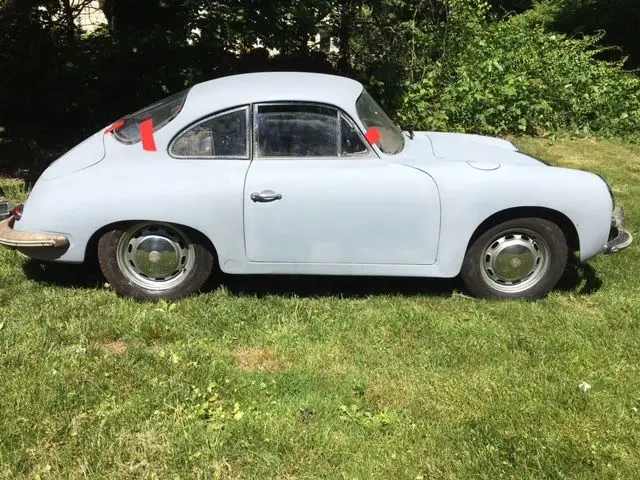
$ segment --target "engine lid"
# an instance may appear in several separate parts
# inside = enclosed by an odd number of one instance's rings
[[[64,154],[51,164],[43,173],[41,177],[44,180],[49,180],[61,177],[94,165],[103,160],[105,156],[104,131],[101,130],[80,143]]]

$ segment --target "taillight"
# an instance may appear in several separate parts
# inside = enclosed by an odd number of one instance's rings
[[[23,205],[21,204],[19,204],[12,209],[10,213],[14,218],[16,220],[20,220],[23,210]]]

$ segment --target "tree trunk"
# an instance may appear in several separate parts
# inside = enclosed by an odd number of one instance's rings
[[[338,32],[339,54],[337,64],[338,71],[341,73],[345,73],[349,71],[351,64],[351,53],[350,42],[355,12],[354,3],[350,0],[341,0],[339,7],[339,21]]]
[[[111,0],[99,0],[99,7],[102,11],[107,21],[109,27],[113,32],[116,26],[113,1]]]
[[[76,34],[75,17],[73,8],[71,4],[71,0],[61,0],[62,5],[63,9],[63,15],[65,22],[65,34],[68,48],[74,53],[76,49]]]

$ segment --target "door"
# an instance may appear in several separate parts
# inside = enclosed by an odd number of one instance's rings
[[[290,263],[427,265],[435,262],[439,233],[440,206],[436,185],[430,176],[415,169],[381,160],[366,143],[359,131],[347,117],[333,107],[298,104],[268,104],[255,106],[254,117],[255,125],[254,158],[247,173],[244,192],[244,227],[247,258],[252,262]]]

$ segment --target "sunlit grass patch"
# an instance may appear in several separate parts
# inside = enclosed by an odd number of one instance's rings
[[[640,467],[640,380],[637,353],[640,349],[640,257],[635,246],[618,255],[598,258],[567,277],[561,288],[539,302],[501,302],[469,299],[445,282],[427,283],[417,279],[391,279],[368,284],[369,279],[283,281],[281,292],[268,280],[234,278],[215,291],[179,301],[142,304],[118,297],[98,278],[88,278],[84,269],[39,267],[9,249],[0,252],[0,478],[374,478],[385,479],[514,478],[636,478]],[[588,169],[606,175],[625,207],[632,232],[640,225],[637,175],[640,147],[587,140],[557,141],[517,139],[519,146],[556,164]]]

